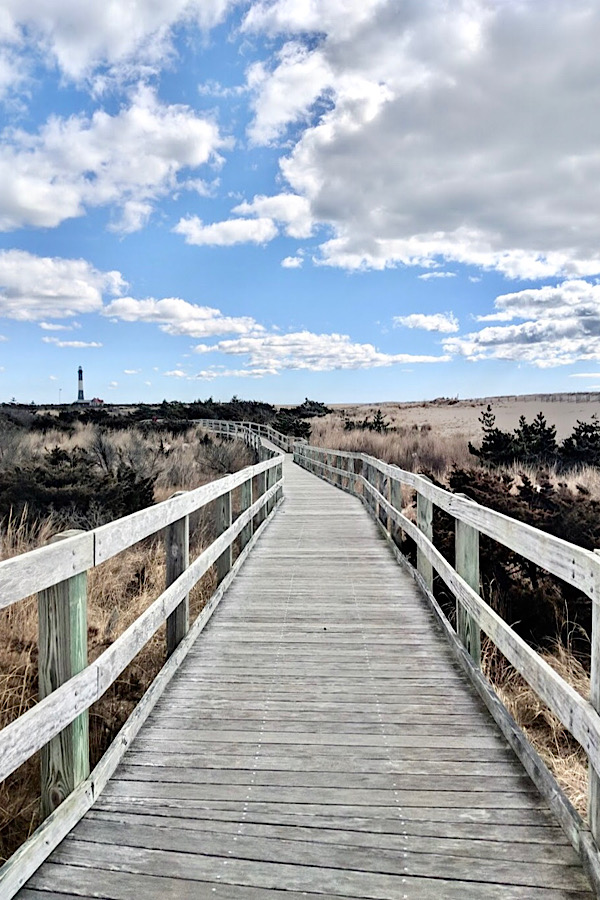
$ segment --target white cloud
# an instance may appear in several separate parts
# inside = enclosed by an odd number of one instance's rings
[[[118,294],[124,286],[123,278],[118,271],[101,272],[84,260],[49,257],[39,257],[22,250],[0,250],[0,316],[25,321],[32,321],[49,318],[62,318],[98,311],[102,305],[103,293]]]
[[[217,246],[230,246],[241,243],[250,243],[263,244],[277,236],[277,228],[271,218],[246,219],[242,218],[222,221],[205,225],[197,216],[190,216],[183,219],[173,228],[174,232],[183,235],[187,244]]]
[[[103,314],[126,322],[144,322],[158,324],[163,332],[173,335],[185,335],[198,338],[230,333],[244,334],[262,331],[262,327],[252,317],[235,317],[225,316],[216,308],[196,305],[179,298],[164,298],[159,300],[152,298],[139,300],[129,297],[122,297],[111,302],[103,309]]]
[[[456,273],[449,271],[434,271],[421,274],[416,277],[421,280],[444,279],[456,277]]]
[[[131,103],[113,116],[99,109],[89,118],[74,115],[68,118],[50,117],[36,135],[15,129],[3,131],[0,146],[0,230],[9,230],[25,226],[54,227],[67,219],[83,215],[87,207],[115,205],[119,211],[112,228],[126,232],[137,230],[145,224],[157,199],[177,190],[179,174],[211,162],[217,164],[222,160],[218,151],[227,145],[214,123],[202,117],[186,106],[161,104],[151,90],[140,87]]]
[[[90,76],[96,67],[107,67],[109,76],[138,78],[162,67],[172,54],[172,30],[175,25],[192,24],[204,29],[211,28],[223,19],[236,0],[139,0],[135,3],[119,0],[109,3],[82,3],[78,0],[54,0],[50,3],[39,0],[3,0],[0,36],[5,44],[5,53],[21,46],[25,39],[34,43],[39,55],[46,60],[48,67],[56,64],[66,77],[77,80]]]
[[[281,266],[285,268],[300,268],[303,263],[303,256],[289,256],[284,258],[281,262]]]
[[[170,377],[183,378],[187,377],[185,371],[178,369],[174,369],[176,370],[172,370],[164,372],[163,375]]]
[[[600,273],[600,118],[595,114],[600,102],[600,6],[593,0],[554,3],[548,15],[535,2],[491,3],[486,0],[420,0],[419,4],[376,0],[353,4],[339,0],[317,0],[304,4],[288,0],[253,3],[242,28],[288,41],[271,60],[249,71],[249,85],[255,92],[252,138],[268,143],[283,133],[285,126],[311,114],[311,123],[292,138],[290,151],[280,160],[281,172],[293,192],[309,201],[311,220],[331,227],[334,236],[321,246],[321,263],[351,269],[456,263],[497,270],[511,278],[586,277]],[[321,108],[310,106],[317,97],[327,99]]]
[[[141,369],[125,369],[123,373],[130,376],[135,375],[136,375],[141,373]]]
[[[509,322],[510,324],[488,326],[460,337],[446,339],[443,344],[447,352],[459,354],[471,360],[492,358],[524,362],[543,368],[570,364],[580,360],[600,360],[600,284],[593,284],[577,279],[556,285],[502,295],[495,299],[495,313],[479,317],[480,321]]]
[[[287,334],[269,334],[222,340],[214,345],[199,344],[195,349],[197,353],[206,353],[216,350],[229,355],[248,356],[248,368],[253,371],[258,370],[274,374],[284,370],[330,371],[340,369],[357,369],[389,366],[400,363],[448,362],[449,356],[421,356],[402,353],[396,354],[383,353],[372,345],[353,342],[348,335],[334,334],[318,334],[306,331]]]
[[[54,337],[43,337],[42,340],[44,343],[51,344],[61,348],[72,348],[76,349],[87,348],[100,348],[104,345],[102,343],[93,341],[89,342],[83,341],[64,341]]]
[[[571,373],[568,377],[575,378],[596,379],[596,378],[600,379],[600,372],[593,373]]]
[[[4,342],[9,340],[8,339],[5,335],[0,334],[0,342]]]
[[[71,331],[80,326],[75,323],[68,325],[63,325],[55,323],[50,323],[43,321],[42,322],[38,322],[38,326],[45,331],[51,331],[55,332],[60,331]]]
[[[49,375],[49,380],[53,381],[57,381],[58,379],[58,377],[54,375]]]
[[[116,381],[111,381],[108,386],[109,386],[110,389],[114,389],[118,387],[118,382]]]
[[[393,318],[393,323],[395,327],[406,327],[412,329],[421,329],[433,332],[450,333],[459,331],[459,326],[458,321],[452,312],[426,315],[428,314],[412,314],[405,316],[397,316]]]
[[[327,62],[318,50],[311,52],[299,43],[289,42],[279,51],[275,68],[271,71],[261,62],[254,63],[249,69],[247,75],[248,88],[254,93],[254,119],[247,131],[252,144],[267,144],[280,137],[290,123],[307,116],[312,105],[332,80],[332,75]]]
[[[286,232],[289,236],[297,238],[305,238],[310,237],[312,230],[312,221],[310,211],[310,206],[306,198],[290,193],[283,193],[273,196],[256,195],[251,202],[242,202],[232,209],[233,213],[240,215],[253,215],[261,218],[272,219],[284,224]]]

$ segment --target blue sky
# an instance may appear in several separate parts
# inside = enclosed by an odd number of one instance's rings
[[[77,365],[84,366],[87,395],[122,402],[240,396],[286,403],[312,398],[341,403],[600,388],[600,5],[594,0],[418,0],[144,0],[82,5],[81,0],[2,0],[0,10],[0,399],[42,402],[75,400]]]

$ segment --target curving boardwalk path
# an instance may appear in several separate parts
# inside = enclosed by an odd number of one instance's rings
[[[60,898],[271,900],[370,898],[377,900],[499,900],[591,898],[590,888],[575,854],[457,665],[413,581],[400,568],[359,502],[287,461],[284,503],[97,803],[18,895],[21,900]]]

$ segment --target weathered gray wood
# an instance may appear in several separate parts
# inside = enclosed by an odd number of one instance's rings
[[[198,616],[187,634],[165,664],[113,742],[89,777],[79,785],[0,869],[0,896],[5,900],[10,900],[70,831],[101,794],[131,742],[138,733],[175,673],[204,629],[227,589],[245,562],[270,520],[266,520],[255,533],[245,549],[241,552],[229,573]]]
[[[417,526],[420,531],[428,541],[432,541],[433,537],[433,502],[423,494],[417,491]],[[433,590],[433,568],[428,558],[423,552],[420,546],[417,544],[417,569],[423,579],[425,584],[429,590]]]
[[[241,512],[243,512],[253,505],[253,481],[250,476],[241,486],[240,493]],[[253,520],[251,519],[240,534],[240,549],[243,550],[251,539],[253,534]]]
[[[77,532],[67,539],[0,562],[0,608],[4,608],[32,594],[84,572],[94,565],[94,532]]]
[[[476,529],[456,518],[455,523],[455,567],[457,572],[474,591],[479,593],[480,589],[479,554],[479,533]],[[457,597],[456,604],[456,633],[476,664],[481,665],[481,640],[480,631],[473,619],[464,609],[461,602]]]
[[[170,586],[185,570],[189,564],[189,516],[184,516],[183,518],[169,525],[165,530],[166,587]],[[172,654],[187,632],[189,627],[189,596],[187,593],[182,600],[171,614],[167,617],[166,626],[166,635],[167,657]]]
[[[39,698],[44,699],[87,666],[87,574],[83,572],[38,593],[39,649]],[[46,744],[41,751],[41,814],[44,819],[89,775],[89,736],[88,715],[87,708],[59,734]],[[78,532],[68,531],[51,539],[52,544],[72,539]]]
[[[580,744],[600,771],[600,717],[597,711],[549,665],[492,610],[458,574],[418,528],[404,516],[389,507],[390,512],[417,544],[426,558],[451,590],[461,601],[467,611],[482,630],[491,638],[501,651],[558,717]],[[386,498],[381,497],[382,502],[387,504]]]
[[[102,695],[138,653],[184,597],[238,535],[249,519],[262,509],[271,496],[267,493],[242,514],[228,530],[213,542],[155,602],[94,662],[16,720],[4,728],[0,734],[0,745],[3,751],[0,757],[0,780],[6,778],[10,773],[61,731]]]
[[[224,533],[231,527],[232,521],[232,509],[231,494],[230,492],[221,496],[217,502],[216,507],[216,513],[217,517],[216,526],[217,534],[220,535]],[[216,561],[216,570],[217,584],[220,584],[225,576],[231,568],[232,562],[232,547],[230,543],[226,549]]]

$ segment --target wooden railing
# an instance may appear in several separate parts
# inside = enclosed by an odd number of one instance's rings
[[[257,437],[263,437],[285,452],[292,453],[295,442],[305,443],[305,441],[294,436],[284,435],[267,425],[244,421],[213,420],[207,419],[200,419],[196,421],[198,426],[222,435],[234,437],[239,436],[246,436],[249,432]]]
[[[259,463],[88,532],[67,532],[46,546],[0,563],[0,608],[5,608],[33,594],[38,594],[39,626],[39,703],[0,731],[0,781],[4,779],[36,752],[41,751],[42,813],[46,821],[0,870],[0,898],[11,898],[89,808],[108,781],[120,759],[207,621],[283,495],[283,455],[264,446],[260,435],[241,426],[236,434],[259,451]],[[166,590],[90,665],[87,660],[87,571],[159,531],[164,533],[166,556]],[[95,769],[89,773],[88,711],[166,621],[166,663]],[[218,537],[190,563],[189,558],[189,515],[216,501]],[[190,628],[189,624],[188,593],[214,564],[218,587]],[[240,489],[238,518],[232,519],[232,491]],[[238,538],[239,555],[233,563],[232,548]]]
[[[434,485],[427,477],[400,469],[366,454],[324,449],[297,443],[294,447],[294,462],[338,487],[359,496],[392,545],[401,562],[408,564],[399,552],[393,536],[394,526],[413,539],[417,547],[416,578],[429,598],[464,667],[540,791],[545,796],[584,861],[595,884],[600,886],[600,864],[598,850],[600,843],[600,682],[600,556],[588,551]],[[591,645],[591,689],[589,701],[580,695],[479,596],[479,538],[482,533],[585,593],[593,605]],[[522,733],[480,672],[480,631],[484,632],[585,750],[589,763],[589,830]],[[433,543],[433,509],[435,505],[455,518],[455,561],[452,567]],[[434,570],[456,598],[456,629],[452,626],[433,597]],[[416,524],[402,512],[402,486],[416,491]]]

